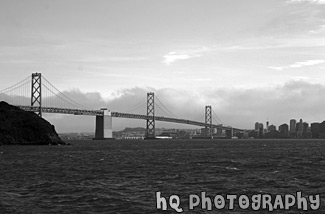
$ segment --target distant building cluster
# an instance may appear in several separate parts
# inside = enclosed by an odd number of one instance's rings
[[[256,122],[255,125],[254,130],[253,130],[249,133],[249,137],[254,138],[298,138],[303,139],[310,138],[317,139],[322,138],[320,139],[325,139],[325,120],[321,123],[316,122],[309,124],[301,119],[298,121],[295,119],[291,119],[289,125],[285,123],[279,126],[278,128],[274,125],[269,125],[269,123],[267,120],[265,128],[262,123]]]
[[[113,131],[113,138],[118,139],[144,139],[145,137],[145,128],[139,127],[132,128],[126,127],[124,130],[120,131]]]
[[[83,132],[85,133],[60,133],[59,136],[62,140],[91,140],[95,137],[93,133]]]
[[[205,128],[199,129],[176,129],[172,128],[168,129],[164,128],[156,128],[156,138],[163,139],[201,139],[206,137]],[[114,131],[112,136],[116,139],[144,139],[145,135],[146,129],[141,127],[136,127],[138,128],[125,128],[124,130],[118,131]],[[210,130],[211,132],[212,138],[226,138],[226,137],[231,135],[231,133],[227,133],[227,131],[220,129],[214,128]]]

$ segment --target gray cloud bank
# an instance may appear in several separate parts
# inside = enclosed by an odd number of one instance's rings
[[[284,123],[289,123],[289,119],[302,119],[310,123],[316,121],[321,122],[325,119],[323,111],[325,89],[325,85],[310,83],[305,80],[292,80],[282,85],[271,87],[266,86],[264,87],[244,90],[236,88],[205,90],[200,92],[196,92],[167,88],[158,90],[151,88],[135,88],[127,89],[116,92],[116,98],[109,100],[105,100],[98,92],[85,93],[78,90],[65,91],[64,93],[79,103],[92,109],[98,109],[102,107],[108,107],[111,111],[146,114],[146,100],[147,92],[155,92],[155,105],[156,115],[170,117],[175,117],[200,121],[204,121],[204,109],[206,105],[211,105],[213,109],[214,123],[221,123],[240,128],[253,128],[255,121],[266,123],[267,117],[271,124],[278,126]],[[91,116],[58,115],[48,114],[44,117],[54,124],[59,132],[82,131],[94,131],[95,127],[95,118]],[[114,130],[120,130],[126,127],[140,126],[145,127],[145,121],[141,120],[113,118],[113,124]],[[156,121],[156,127],[180,127],[197,128],[194,126],[185,126],[177,124],[167,123]]]

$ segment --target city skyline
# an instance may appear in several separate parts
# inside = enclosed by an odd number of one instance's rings
[[[40,72],[58,88],[86,106],[96,109],[107,107],[113,111],[119,110],[124,111],[137,104],[142,100],[144,108],[136,109],[136,113],[145,113],[146,92],[153,92],[171,112],[181,118],[204,121],[204,107],[209,104],[223,121],[215,121],[241,128],[248,129],[257,121],[264,121],[268,118],[273,124],[281,124],[286,122],[288,118],[303,118],[307,121],[324,121],[324,117],[322,96],[325,92],[325,0],[274,0],[220,1],[206,0],[152,1],[144,0],[120,1],[116,0],[100,1],[79,0],[55,1],[33,0],[28,2],[20,0],[13,1],[3,0],[0,4],[0,67],[1,71],[0,89],[6,88],[34,72]],[[58,131],[94,131],[94,118],[60,115],[44,115],[47,119],[55,125]],[[113,130],[120,130],[127,126],[145,126],[144,121],[113,119]],[[174,124],[157,123],[157,127],[178,127]]]
[[[256,129],[256,124],[263,124],[263,126],[266,130],[268,125],[271,126],[273,125],[274,126],[278,128],[280,126],[284,124],[287,124],[289,127],[290,129],[291,121],[293,121],[294,119],[295,123],[293,124],[297,125],[295,124],[301,121],[304,123],[308,123],[306,124],[311,125],[313,123],[320,123],[324,121],[325,121],[325,118],[324,120],[312,121],[306,121],[302,119],[304,118],[291,118],[290,120],[289,118],[287,122],[282,122],[284,123],[278,124],[270,123],[270,121],[266,120],[263,122],[256,121],[256,123],[255,123],[253,128],[251,129]]]
[[[283,138],[281,139],[289,138],[293,138],[304,139],[308,138],[319,139],[325,139],[325,121],[319,121],[307,122],[302,119],[297,120],[295,119],[290,119],[289,123],[284,123],[278,126],[272,124],[270,125],[268,120],[265,124],[258,122],[256,122],[253,130],[248,133],[248,137],[257,138]]]

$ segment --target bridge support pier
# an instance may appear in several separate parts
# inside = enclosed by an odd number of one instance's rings
[[[95,136],[94,140],[100,140],[113,139],[112,132],[112,119],[111,112],[106,108],[102,108],[104,109],[100,109],[103,111],[103,115],[97,115],[96,118],[96,125]]]

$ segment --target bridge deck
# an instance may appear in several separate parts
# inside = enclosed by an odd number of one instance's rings
[[[46,107],[42,107],[42,112],[47,113],[73,114],[74,115],[87,115],[92,116],[103,115],[103,111],[99,110],[90,110],[74,109],[60,108]],[[194,121],[183,119],[172,118],[160,116],[155,116],[154,119],[158,121],[162,121],[175,123],[186,124],[205,127],[207,125],[203,122]],[[154,118],[151,116],[137,114],[125,113],[115,112],[111,112],[111,116],[114,117],[124,118],[137,119],[141,119],[145,120],[152,119]],[[243,131],[245,131],[244,130],[236,128],[228,127],[220,125],[212,124],[212,128],[220,128],[224,130]],[[26,111],[38,112],[39,108],[40,107],[33,106],[16,106]]]

